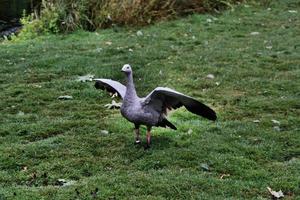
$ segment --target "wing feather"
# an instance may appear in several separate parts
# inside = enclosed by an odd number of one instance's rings
[[[93,79],[96,81],[95,86],[97,89],[106,90],[109,92],[116,93],[117,93],[123,100],[126,92],[126,87],[122,84],[116,81],[115,81],[108,79]]]
[[[176,109],[184,105],[186,109],[193,113],[201,116],[211,120],[216,120],[217,118],[215,111],[210,108],[202,103],[189,96],[183,94],[174,90],[173,90],[169,88],[159,87],[155,89],[145,98],[144,103],[152,107],[157,111],[161,113],[166,113],[167,109]]]

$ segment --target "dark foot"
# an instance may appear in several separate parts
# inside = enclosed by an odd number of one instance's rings
[[[147,143],[144,147],[144,150],[146,150],[150,149],[150,145],[148,144]]]
[[[141,141],[139,140],[137,140],[133,143],[136,145],[137,145],[141,144]]]

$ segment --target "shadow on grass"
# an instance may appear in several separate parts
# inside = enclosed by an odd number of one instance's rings
[[[158,149],[158,150],[167,149],[170,147],[173,142],[173,138],[172,140],[171,138],[167,136],[163,136],[159,135],[160,136],[152,136],[152,141],[151,148],[155,150]]]
[[[121,151],[122,152],[121,154],[123,158],[130,160],[130,162],[133,162],[140,159],[157,151],[165,150],[169,149],[172,145],[173,141],[170,137],[166,136],[152,136],[151,139],[151,146],[149,149],[145,149],[146,142],[146,138],[142,137],[142,140],[141,144],[134,144],[134,140],[127,140],[125,145],[124,146]]]

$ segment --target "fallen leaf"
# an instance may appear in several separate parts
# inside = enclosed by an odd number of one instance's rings
[[[108,135],[109,133],[109,131],[105,130],[101,130],[100,133],[104,135]]]
[[[261,34],[258,32],[251,32],[250,35],[254,35],[253,36]]]
[[[42,88],[42,86],[37,84],[33,84],[32,87],[37,88]]]
[[[61,186],[68,186],[73,185],[77,182],[76,181],[63,179],[59,179],[56,181],[56,185]]]
[[[24,116],[26,114],[24,112],[20,111],[16,114],[19,116]]]
[[[139,30],[140,31],[137,31],[136,35],[139,36],[143,36],[143,32]]]
[[[68,95],[62,95],[64,96],[59,96],[58,99],[63,100],[69,100],[73,99],[73,97]]]
[[[199,166],[204,170],[207,171],[211,170],[210,169],[207,163],[203,163]]]
[[[64,179],[58,179],[57,182],[58,185],[62,185],[67,181]]]
[[[117,109],[121,107],[122,103],[118,103],[115,101],[113,99],[111,104],[107,104],[103,107],[106,107],[108,109]]]
[[[216,77],[212,74],[209,74],[205,77],[209,79],[214,79]]]
[[[96,50],[95,51],[99,53],[100,52],[104,49],[101,48],[96,48]]]
[[[105,169],[109,171],[113,170],[112,169],[112,167],[106,167]]]
[[[82,76],[78,76],[77,80],[78,82],[82,82],[93,81],[93,79],[95,76],[91,74],[89,74]]]
[[[77,182],[73,180],[69,180],[71,181],[67,181],[63,186],[68,186],[73,185]]]
[[[205,22],[211,23],[212,21],[213,20],[209,18],[205,20],[207,21]]]
[[[22,171],[27,171],[28,167],[27,166],[23,166],[21,170]]]
[[[274,126],[274,128],[273,126],[274,130],[280,132],[281,130],[279,126]]]
[[[189,129],[187,133],[188,135],[192,134],[193,130],[191,129]]]
[[[280,125],[280,122],[277,120],[273,119],[270,121],[274,124]]]
[[[223,179],[225,177],[229,177],[231,175],[229,174],[222,174],[220,177],[220,179]]]
[[[277,192],[273,190],[269,187],[267,187],[268,190],[272,196],[278,199],[284,197],[284,195],[282,191],[281,190]]]

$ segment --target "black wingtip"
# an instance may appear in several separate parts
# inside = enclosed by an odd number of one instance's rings
[[[206,114],[205,114],[202,116],[210,120],[215,121],[217,120],[217,116],[215,112],[214,110],[213,112],[213,110],[209,108],[211,110],[208,111],[207,109]]]
[[[194,101],[194,103],[188,106],[185,106],[189,111],[193,113],[201,116],[210,120],[215,121],[217,120],[217,117],[216,112],[209,107],[197,101]]]
[[[120,96],[121,96],[118,92],[117,90],[116,90],[112,87],[106,83],[105,82],[97,81],[96,81],[94,86],[95,86],[96,89],[106,90],[108,92],[113,93],[117,93],[119,97]]]
[[[177,130],[176,126],[174,125],[165,118],[163,118],[157,125],[157,126],[164,127],[168,127],[174,130]]]
[[[104,90],[105,88],[103,84],[99,81],[96,81],[94,86],[95,86],[96,89],[99,89]]]

